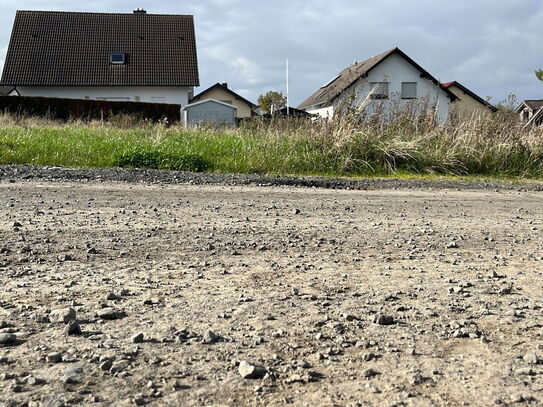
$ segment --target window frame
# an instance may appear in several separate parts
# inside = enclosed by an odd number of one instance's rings
[[[389,88],[390,82],[384,81],[380,81],[378,82],[370,82],[370,92],[372,92],[370,98],[376,100],[385,100],[389,99],[389,92],[390,92]],[[374,93],[374,90],[376,86],[383,86],[381,85],[386,85],[386,93]]]
[[[411,82],[402,82],[401,85],[401,94],[400,96],[402,100],[413,100],[418,98],[418,82],[414,82],[410,81]],[[405,92],[404,91],[404,85],[408,85],[407,84],[415,84],[414,93],[415,96],[404,96]]]

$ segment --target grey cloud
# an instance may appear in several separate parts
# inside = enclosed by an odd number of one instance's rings
[[[127,12],[137,6],[147,8],[149,12],[195,14],[201,83],[201,89],[220,81],[226,81],[244,96],[255,101],[259,94],[271,89],[285,90],[285,57],[290,58],[291,100],[295,105],[354,60],[363,60],[397,45],[438,78],[444,80],[458,80],[484,97],[492,96],[494,101],[502,100],[511,92],[521,98],[543,98],[543,85],[534,77],[533,70],[543,66],[540,45],[543,16],[543,5],[540,0],[461,0],[453,1],[415,0],[407,2],[402,0],[341,0],[334,2],[319,0],[278,0],[270,2],[257,2],[246,0],[209,0],[197,1],[157,0],[152,4],[137,4],[127,1],[87,1],[83,7],[64,0],[54,0],[46,7],[61,10]],[[43,2],[26,0],[12,1],[0,0],[3,12],[0,18],[0,48],[7,45],[15,9],[43,9]]]

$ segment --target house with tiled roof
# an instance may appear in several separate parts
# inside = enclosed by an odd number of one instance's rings
[[[519,116],[520,121],[523,123],[525,127],[538,126],[543,126],[543,99],[541,100],[524,100],[516,110],[516,112]]]
[[[131,13],[97,13],[38,11],[17,11],[0,84],[0,86],[13,87],[20,96],[32,96],[120,101],[149,102],[186,105],[192,97],[194,87],[199,85],[199,78],[193,15],[173,15],[149,14],[140,8]]]
[[[443,84],[443,86],[455,94],[458,98],[452,106],[453,110],[461,114],[470,115],[497,111],[497,108],[457,81],[452,81]]]
[[[457,99],[456,95],[446,88],[431,74],[398,48],[394,48],[379,55],[347,67],[326,84],[318,89],[299,105],[298,108],[319,116],[331,118],[336,114],[347,109],[355,109],[370,116],[377,115],[381,118],[387,119],[399,112],[407,112],[411,114],[419,114],[432,115],[439,123],[447,120],[451,103]]]
[[[236,119],[243,119],[252,117],[254,111],[257,107],[256,105],[232,90],[229,87],[227,83],[217,83],[196,95],[191,101],[192,104],[206,100],[214,99],[222,102],[231,104],[236,107]]]

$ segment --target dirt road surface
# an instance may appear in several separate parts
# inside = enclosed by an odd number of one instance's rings
[[[118,183],[5,180],[0,183],[0,406],[206,406],[440,406],[543,405],[543,386],[543,296],[543,192],[476,190],[410,190],[340,191],[284,187],[159,185]]]

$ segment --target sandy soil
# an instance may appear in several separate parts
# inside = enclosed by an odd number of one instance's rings
[[[415,190],[338,191],[282,187],[168,186],[123,183],[88,183],[0,180],[0,368],[0,406],[137,405],[168,406],[367,406],[438,406],[543,405],[543,370],[539,357],[543,357],[542,273],[543,269],[543,192],[464,190],[419,191]]]

